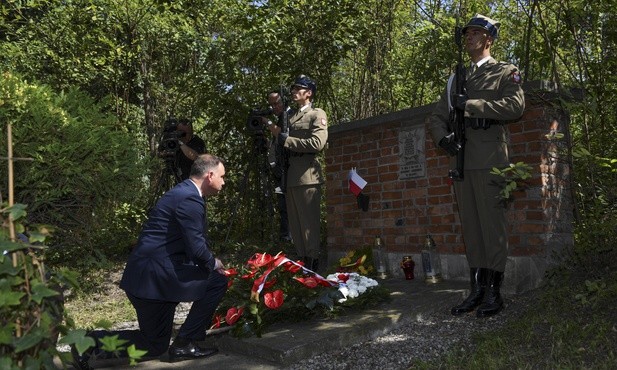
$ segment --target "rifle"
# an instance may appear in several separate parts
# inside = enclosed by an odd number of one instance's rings
[[[458,108],[456,102],[458,97],[466,95],[466,71],[463,62],[462,28],[459,26],[455,26],[455,42],[458,48],[458,61],[455,72],[455,90],[450,92],[449,98],[451,108],[450,113],[450,127],[455,135],[453,139],[458,150],[456,154],[456,168],[449,170],[448,175],[449,178],[456,181],[462,181],[464,176],[464,160],[465,144],[466,140],[465,135],[465,126],[464,109]]]
[[[287,149],[282,145],[277,142],[277,161],[279,161],[281,178],[280,183],[281,192],[286,193],[287,181],[287,172],[289,165],[289,153]],[[288,98],[287,100],[286,88],[282,85],[280,86],[279,95],[280,99],[282,99],[283,107],[283,111],[281,116],[279,119],[279,125],[281,128],[281,132],[286,133],[290,132],[289,131]]]

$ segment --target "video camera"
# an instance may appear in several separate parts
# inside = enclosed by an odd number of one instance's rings
[[[170,156],[176,154],[180,147],[179,143],[179,139],[185,136],[187,132],[181,131],[177,131],[178,120],[172,117],[165,121],[163,131],[160,142],[159,146],[159,150],[163,156]]]
[[[254,108],[250,113],[249,117],[248,117],[246,126],[250,133],[252,133],[256,135],[261,134],[264,132],[267,126],[262,123],[262,118],[270,115],[273,113],[271,108],[266,109]]]

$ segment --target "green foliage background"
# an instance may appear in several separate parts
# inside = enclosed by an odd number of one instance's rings
[[[308,74],[318,82],[316,105],[327,111],[330,126],[436,101],[457,59],[452,30],[478,12],[502,21],[500,36],[493,49],[493,57],[518,64],[526,81],[548,80],[564,98],[559,104],[570,113],[565,156],[572,166],[571,190],[576,199],[576,247],[572,255],[581,263],[601,262],[615,240],[617,204],[616,182],[617,76],[617,23],[615,1],[499,0],[420,1],[414,0],[296,0],[130,0],[7,0],[0,3],[0,152],[6,153],[6,126],[12,123],[15,157],[33,159],[15,162],[16,201],[29,205],[28,222],[52,224],[57,230],[45,255],[54,265],[93,266],[124,255],[137,236],[148,207],[160,192],[156,185],[162,173],[162,162],[155,156],[164,120],[172,115],[193,118],[197,134],[205,140],[209,151],[225,158],[228,176],[225,192],[209,201],[210,233],[218,248],[233,242],[268,244],[276,230],[267,199],[257,184],[259,175],[254,136],[246,130],[246,120],[252,107],[264,106],[267,91],[288,84],[300,73]],[[0,183],[2,201],[7,197],[8,183]],[[0,179],[8,178],[5,164],[0,166]]]
[[[560,93],[576,92],[577,99],[561,102],[571,115],[568,154],[586,150],[590,155],[568,156],[574,167],[572,190],[577,195],[577,224],[584,232],[596,227],[586,219],[611,220],[615,209],[614,175],[615,141],[615,80],[616,20],[612,1],[597,2],[533,0],[467,1],[349,0],[287,1],[201,0],[184,1],[142,0],[64,1],[54,0],[22,1],[8,0],[0,5],[0,68],[3,72],[1,126],[13,122],[17,155],[35,159],[16,163],[18,200],[31,205],[31,218],[56,225],[60,231],[51,243],[69,251],[85,249],[84,255],[115,255],[125,251],[135,237],[148,206],[159,193],[156,185],[163,169],[155,154],[163,123],[171,115],[193,118],[197,134],[205,139],[208,149],[227,160],[228,183],[224,194],[209,201],[213,240],[266,242],[274,232],[269,203],[257,185],[261,158],[255,151],[255,138],[244,127],[251,108],[265,105],[265,95],[270,89],[288,85],[295,75],[305,72],[319,83],[316,104],[326,110],[333,125],[436,101],[456,60],[452,29],[479,11],[503,22],[493,55],[518,64],[526,80],[552,80]],[[60,259],[67,256],[52,248]]]

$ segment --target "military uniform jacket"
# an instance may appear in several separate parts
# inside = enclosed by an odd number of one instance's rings
[[[328,135],[326,114],[323,110],[318,108],[309,107],[302,110],[296,111],[289,119],[289,135],[284,143],[284,147],[289,150],[289,167],[287,171],[287,186],[295,186],[321,184],[324,183],[324,176],[317,155],[326,145]]]
[[[498,62],[491,57],[471,75],[467,77],[466,88],[468,98],[465,108],[465,114],[466,120],[480,118],[495,120],[497,124],[493,124],[487,129],[472,129],[468,126],[465,131],[466,138],[465,149],[465,170],[484,169],[489,169],[493,167],[503,167],[509,164],[507,144],[507,135],[505,124],[509,121],[520,118],[524,109],[524,95],[518,70],[514,65],[502,62]],[[436,145],[445,136],[453,130],[449,125],[449,112],[447,91],[441,97],[433,112],[427,119],[428,128]],[[451,165],[454,166],[457,157],[451,157]]]

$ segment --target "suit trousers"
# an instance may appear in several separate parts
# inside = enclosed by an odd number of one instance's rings
[[[95,331],[89,335],[99,339],[106,336],[117,335],[122,339],[129,341],[127,345],[134,344],[137,349],[148,351],[147,356],[158,356],[166,352],[169,346],[172,334],[175,310],[179,302],[173,302],[139,298],[129,293],[125,293],[136,311],[139,326],[139,330],[105,331]],[[210,326],[216,309],[227,289],[227,277],[217,272],[211,272],[208,278],[209,282],[204,297],[193,302],[190,310],[184,322],[179,329],[178,336],[191,340],[200,341],[205,339],[206,331]],[[99,341],[96,353],[101,354]],[[127,352],[123,351],[119,355],[124,358]]]
[[[299,258],[305,257],[309,257],[314,259],[319,258],[320,242],[320,222],[321,184],[288,187],[286,194],[287,211],[292,239]]]
[[[506,206],[499,194],[505,182],[502,177],[490,174],[489,168],[479,170],[465,170],[463,181],[454,183],[462,228],[467,260],[470,268],[487,268],[504,273],[507,260],[508,248],[506,212]]]

